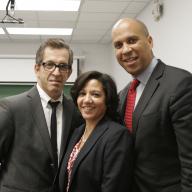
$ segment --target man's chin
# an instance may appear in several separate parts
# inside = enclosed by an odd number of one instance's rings
[[[63,90],[63,86],[60,85],[62,84],[53,84],[49,86],[49,90],[52,92],[61,92]]]
[[[62,91],[59,89],[52,89],[50,92],[50,94],[51,98],[55,99],[55,100],[59,98],[61,95]]]

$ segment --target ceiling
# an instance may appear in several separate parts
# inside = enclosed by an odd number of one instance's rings
[[[85,43],[99,43],[106,44],[110,42],[111,38],[111,29],[114,24],[119,18],[128,17],[136,17],[147,5],[152,0],[81,0],[81,4],[78,12],[61,12],[32,11],[15,11],[15,18],[21,18],[24,20],[24,24],[0,24],[0,27],[6,28],[7,27],[37,27],[48,28],[50,27],[59,28],[63,27],[68,28],[73,28],[73,32],[71,36],[62,36],[67,42],[76,44]],[[52,36],[20,35],[15,35],[5,34],[0,36],[0,42],[23,42],[29,43],[32,42],[40,42],[46,38],[51,37]],[[0,11],[0,20],[2,20],[5,15],[5,11]]]

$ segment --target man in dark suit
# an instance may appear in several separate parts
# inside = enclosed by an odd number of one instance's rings
[[[63,156],[69,137],[72,132],[73,128],[79,124],[77,111],[73,103],[63,95],[63,87],[66,81],[72,72],[73,52],[63,39],[49,39],[41,45],[36,54],[36,63],[34,68],[37,79],[37,84],[30,90],[19,95],[6,98],[0,101],[0,184],[0,192],[17,192],[21,191],[42,192],[49,192],[55,190],[57,191],[57,185],[53,190],[53,183],[61,157]],[[56,144],[57,151],[54,151],[51,140],[52,136],[51,124],[51,119],[52,109],[49,101],[55,102],[58,101],[58,105],[56,109],[57,123]],[[55,153],[57,157],[57,161],[55,161]]]
[[[139,79],[139,84],[136,89],[136,97],[134,109],[132,116],[132,125],[131,130],[134,140],[134,173],[133,192],[192,192],[192,75],[187,71],[166,65],[162,61],[155,58],[152,51],[153,43],[152,37],[150,36],[147,28],[142,22],[135,19],[125,18],[118,21],[114,26],[112,30],[112,39],[115,50],[116,57],[120,65],[134,78]],[[122,119],[125,118],[128,92],[130,83],[119,93],[120,102],[119,109]]]

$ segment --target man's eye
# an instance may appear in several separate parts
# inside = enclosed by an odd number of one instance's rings
[[[115,43],[114,46],[116,49],[120,49],[122,47],[122,43]]]
[[[46,63],[45,66],[49,68],[51,68],[55,66],[55,64],[50,62],[51,63]]]
[[[71,66],[67,64],[59,64],[59,67],[63,69],[71,69]]]
[[[129,39],[128,40],[128,44],[135,44],[137,41],[137,39],[133,38]]]
[[[59,64],[59,67],[65,69],[68,67],[64,64]]]
[[[47,63],[47,66],[54,66],[54,64],[52,63]]]

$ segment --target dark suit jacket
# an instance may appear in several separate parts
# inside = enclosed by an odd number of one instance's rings
[[[133,192],[192,192],[192,76],[189,72],[166,65],[160,61],[159,61],[150,78],[137,105],[133,115],[133,127],[134,149],[134,177]],[[119,109],[122,118],[124,117],[126,97],[129,86],[127,87],[119,93],[120,103]]]
[[[43,110],[38,92],[35,86],[32,89],[19,95],[6,98],[0,101],[0,160],[1,164],[0,175],[0,192],[18,192],[22,191],[39,192],[46,192],[51,191],[52,184],[56,173],[54,164],[52,148],[51,147],[50,138]],[[64,111],[63,120],[63,131],[61,149],[61,156],[63,155],[70,135],[73,129],[76,125],[77,116],[78,114],[75,107],[71,101],[64,97],[63,104]]]
[[[132,141],[129,133],[127,129],[119,124],[105,119],[100,122],[97,127],[96,127],[79,153],[73,167],[69,192],[129,192],[131,182],[132,164]],[[72,136],[65,156],[61,165],[59,180],[60,184],[60,191],[65,192],[67,184],[67,178],[66,169],[68,160],[74,146],[78,142],[82,135],[84,130],[84,125],[75,130]]]

